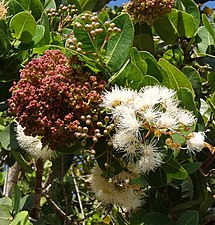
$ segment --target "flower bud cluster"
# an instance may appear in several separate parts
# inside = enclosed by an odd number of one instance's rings
[[[6,19],[7,11],[7,10],[4,4],[2,3],[4,2],[0,2],[0,20],[5,20]]]
[[[54,22],[52,22],[56,19],[59,19],[58,30],[59,31],[63,30],[61,29],[63,28],[70,24],[72,24],[73,19],[76,14],[78,10],[75,5],[72,5],[70,4],[66,6],[66,5],[61,4],[58,9],[53,8],[47,9],[47,14],[50,20],[50,24],[53,25],[54,25]]]
[[[79,131],[83,121],[81,118],[86,115],[91,115],[96,108],[98,108],[100,101],[100,94],[105,88],[105,81],[98,81],[95,76],[91,76],[83,70],[80,71],[81,65],[76,64],[77,59],[76,58],[70,62],[59,50],[48,50],[39,58],[34,59],[25,66],[25,68],[21,70],[21,78],[17,83],[16,81],[11,89],[12,96],[9,102],[9,113],[16,116],[19,123],[24,129],[25,135],[41,136],[41,140],[44,145],[49,144],[50,149],[55,149],[62,146],[69,146],[73,144]],[[91,119],[89,117],[86,123],[90,124]],[[86,128],[81,130],[86,132]],[[73,67],[70,66],[71,63]]]
[[[95,42],[95,46],[97,43],[96,39],[99,35],[103,34],[105,43],[113,36],[117,33],[121,32],[121,29],[119,28],[113,23],[109,21],[106,21],[103,25],[102,23],[99,19],[99,18],[94,12],[93,14],[91,13],[86,12],[79,18],[81,19],[75,22],[75,27],[82,30],[87,33],[88,33],[92,41]],[[82,43],[77,40],[73,43],[69,39],[67,46],[68,47],[75,50],[81,53]],[[75,40],[75,38],[72,38],[72,40]],[[80,44],[79,45],[79,46],[76,45]]]
[[[150,25],[151,25],[161,17],[166,14],[170,12],[172,7],[174,6],[174,0],[129,0],[131,1],[128,4],[124,4],[124,11],[130,14],[134,22],[138,22],[142,23],[144,22]]]

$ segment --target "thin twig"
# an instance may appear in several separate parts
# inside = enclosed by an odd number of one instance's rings
[[[46,199],[47,201],[51,206],[56,213],[58,213],[59,217],[60,215],[62,219],[63,217],[63,219],[71,224],[71,222],[73,222],[72,220],[60,207],[54,202],[46,191],[43,191],[42,194]]]
[[[62,158],[61,163],[61,174],[60,181],[64,197],[65,201],[65,211],[67,215],[69,210],[68,207],[68,199],[67,194],[65,189],[64,180],[63,182],[64,174],[64,161],[62,156],[61,160]],[[66,220],[64,223],[64,225],[66,224]]]
[[[52,182],[54,178],[54,175],[52,171],[51,173],[49,173],[44,182],[42,186],[42,189],[46,189]]]
[[[82,219],[85,218],[83,207],[81,199],[79,190],[77,182],[75,178],[74,171],[73,173],[73,169],[72,167],[71,172],[73,179],[74,183],[77,196],[78,200],[81,213],[82,217]],[[85,223],[83,220],[83,225],[85,225]]]

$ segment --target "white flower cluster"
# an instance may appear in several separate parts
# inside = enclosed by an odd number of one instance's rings
[[[168,135],[175,133],[179,133],[194,125],[196,122],[195,116],[189,111],[178,106],[180,102],[177,98],[174,90],[159,86],[147,86],[138,91],[126,88],[121,88],[116,86],[110,91],[106,91],[103,96],[103,102],[101,106],[107,109],[113,116],[116,128],[116,133],[112,139],[113,146],[115,149],[124,153],[124,158],[130,163],[135,162],[137,171],[144,173],[155,169],[161,165],[162,161],[162,154],[156,146],[156,142],[163,134]],[[195,139],[189,137],[187,142],[188,150],[201,150],[204,142],[203,137],[199,133]],[[151,135],[154,137],[150,140],[146,139]]]
[[[43,159],[43,161],[45,161],[54,157],[56,153],[50,149],[47,145],[45,146],[43,146],[42,142],[41,142],[39,137],[37,135],[36,137],[25,135],[24,130],[24,129],[21,125],[17,123],[16,132],[16,138],[21,148],[23,149],[30,155],[37,160],[39,159]]]
[[[189,152],[197,151],[201,151],[204,146],[205,136],[203,132],[192,132],[186,136],[182,132],[187,131],[196,123],[196,118],[191,112],[178,106],[180,102],[176,96],[175,91],[161,86],[147,86],[138,91],[127,88],[121,88],[116,86],[110,91],[106,91],[103,96],[103,101],[100,107],[104,107],[112,116],[113,121],[115,125],[115,134],[111,137],[113,146],[116,150],[122,153],[122,157],[127,169],[130,173],[124,171],[110,180],[106,179],[102,174],[102,170],[98,167],[94,168],[90,177],[91,186],[93,191],[99,200],[106,204],[117,204],[129,211],[141,206],[142,193],[139,189],[138,195],[136,191],[130,183],[131,174],[141,174],[156,170],[162,163],[164,155],[157,145],[160,138],[164,137],[166,145],[172,149],[181,148],[180,143],[174,143],[172,134],[181,134],[187,141],[187,148]],[[122,186],[122,180],[124,180],[124,184]]]
[[[109,179],[106,179],[103,175],[102,177],[103,172],[97,165],[92,171],[89,182],[91,183],[92,190],[95,194],[97,198],[105,204],[115,204],[120,206],[126,211],[130,211],[137,208],[141,206],[141,198],[143,194],[142,192],[137,185],[132,185],[129,183],[130,179],[135,178],[136,174],[126,172],[122,172],[113,178]]]

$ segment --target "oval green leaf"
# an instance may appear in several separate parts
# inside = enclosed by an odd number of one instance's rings
[[[121,14],[115,18],[110,22],[115,23],[116,26],[121,29],[121,32],[120,32],[115,35],[108,41],[107,46],[107,51],[106,58],[107,58],[106,62],[108,69],[112,72],[114,72],[120,69],[129,57],[130,50],[133,44],[134,34],[134,27],[130,17],[128,14]]]
[[[9,26],[12,32],[13,37],[19,40],[24,43],[27,43],[31,41],[35,34],[36,28],[36,22],[34,18],[30,13],[26,12],[21,12],[12,17]]]

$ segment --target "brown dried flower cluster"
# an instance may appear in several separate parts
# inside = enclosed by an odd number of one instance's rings
[[[156,21],[162,16],[170,12],[174,4],[174,0],[131,0],[128,4],[124,4],[124,11],[130,14],[134,22],[141,22],[141,23],[145,22],[150,25],[151,25]]]
[[[71,62],[58,50],[48,50],[39,58],[34,59],[26,65],[24,69],[21,70],[21,78],[11,89],[12,96],[9,102],[9,113],[15,115],[20,125],[26,129],[24,131],[26,135],[41,136],[41,140],[44,145],[48,144],[52,150],[62,146],[71,146],[74,142],[82,124],[83,124],[83,116],[88,115],[92,115],[100,103],[100,93],[105,89],[105,81],[98,81],[95,76],[91,76],[86,70],[80,69],[81,65],[76,58],[72,59]]]

